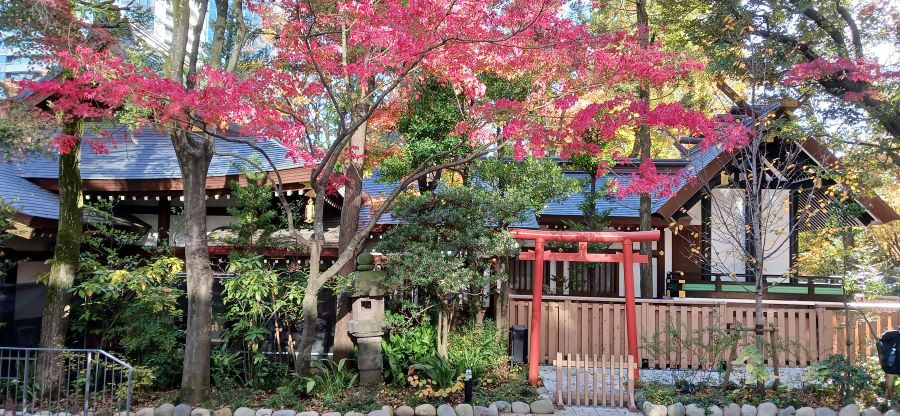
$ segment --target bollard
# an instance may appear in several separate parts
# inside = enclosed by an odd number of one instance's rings
[[[474,381],[472,377],[472,369],[466,369],[464,381],[464,403],[472,404],[473,400],[473,387]]]

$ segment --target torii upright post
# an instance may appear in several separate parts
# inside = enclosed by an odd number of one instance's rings
[[[532,313],[529,334],[529,382],[533,385],[537,385],[538,361],[540,346],[540,335],[542,300],[543,284],[543,273],[544,241],[541,237],[535,240],[534,262],[535,266],[533,274],[532,291]]]
[[[624,274],[626,326],[628,349],[629,353],[635,361],[635,380],[639,375],[636,318],[636,307],[633,268],[633,263],[645,263],[649,261],[648,256],[633,253],[633,242],[656,241],[661,237],[659,231],[613,232],[565,232],[557,231],[512,229],[511,232],[514,238],[522,240],[533,240],[535,244],[535,251],[520,253],[519,260],[534,260],[534,267],[532,287],[532,313],[529,331],[529,382],[535,386],[538,381],[538,366],[540,358],[540,332],[544,270],[543,265],[544,260],[553,260],[583,262],[621,262]],[[587,253],[587,247],[589,242],[622,242],[622,253]],[[575,253],[544,252],[545,241],[577,242],[579,251]]]

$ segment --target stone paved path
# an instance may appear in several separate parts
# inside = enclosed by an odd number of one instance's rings
[[[576,406],[566,406],[564,415],[567,416],[640,416],[640,413],[632,412],[625,408],[606,407]]]

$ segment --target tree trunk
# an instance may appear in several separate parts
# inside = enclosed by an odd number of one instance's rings
[[[443,304],[439,315],[437,333],[437,355],[445,360],[448,360],[449,343],[450,321],[451,317],[449,311],[451,307],[449,304]]]
[[[648,263],[639,265],[640,279],[640,295],[644,298],[653,298],[653,282],[651,256],[652,242],[640,242],[640,253],[648,257]],[[637,26],[640,47],[646,49],[649,44],[649,19],[646,7],[646,0],[638,0],[636,4]],[[636,132],[636,139],[640,153],[641,161],[651,158],[651,136],[646,122],[643,118]],[[640,231],[651,231],[651,196],[645,193],[640,195],[639,207],[640,223]],[[639,99],[649,105],[650,92],[648,88],[641,84],[638,93]]]
[[[362,200],[362,173],[365,155],[365,142],[367,131],[367,123],[363,123],[351,136],[350,147],[354,155],[346,172],[348,179],[345,186],[344,197],[342,205],[339,239],[339,251],[351,250],[355,256],[357,247],[348,246],[358,230],[359,222],[359,216]],[[351,317],[351,299],[346,293],[338,294],[337,313],[334,336],[334,359],[349,358],[352,352],[353,344],[347,331],[348,323]],[[344,265],[338,273],[345,276],[355,271],[355,262],[351,261]],[[356,113],[366,110],[363,108]]]
[[[83,123],[81,119],[75,118],[64,124],[63,133],[78,138],[68,154],[61,154],[59,158],[59,217],[52,266],[47,280],[46,296],[41,325],[40,346],[44,348],[64,348],[68,324],[68,309],[71,296],[69,291],[73,285],[78,268],[83,227],[83,200],[80,167],[81,135],[83,131]],[[54,359],[54,355],[47,354],[40,357],[38,371],[38,378],[45,386],[51,386],[62,373],[59,360]]]
[[[191,138],[187,132],[173,129],[172,139],[180,166],[184,187],[185,264],[188,304],[184,360],[181,390],[181,398],[187,404],[198,405],[207,398],[210,382],[211,327],[212,321],[212,271],[210,266],[207,234],[206,181],[209,167],[214,151],[214,142],[209,138]]]
[[[508,273],[509,267],[508,265],[509,259],[508,257],[503,257],[503,262],[499,261],[496,263],[497,269],[497,275],[500,276],[500,286],[495,307],[495,321],[499,335],[508,329],[508,320],[507,322],[509,295],[509,276],[500,273]],[[505,264],[507,267],[500,267]]]
[[[310,375],[312,349],[315,343],[317,337],[318,315],[318,294],[324,284],[320,271],[321,247],[318,242],[314,241],[310,247],[310,272],[304,296],[302,302],[303,324],[298,351],[298,356],[296,362],[296,371],[301,375]],[[321,221],[317,215],[317,222]]]

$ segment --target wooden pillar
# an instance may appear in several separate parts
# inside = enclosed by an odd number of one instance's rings
[[[160,201],[157,222],[157,230],[158,236],[157,245],[168,244],[171,218],[171,202],[164,196],[160,197]]]
[[[623,241],[623,263],[624,271],[626,325],[628,348],[628,352],[632,357],[635,363],[634,377],[635,381],[639,379],[638,350],[636,320],[636,306],[634,282],[633,269],[633,243],[629,238]],[[648,257],[647,262],[651,261]]]
[[[700,272],[707,275],[711,273],[712,253],[711,247],[712,245],[712,222],[711,215],[713,194],[710,192],[701,196],[700,200],[701,208],[701,226],[700,247],[702,251],[702,260],[700,266]]]
[[[534,268],[532,288],[532,310],[531,325],[529,329],[529,383],[533,385],[538,385],[538,370],[540,355],[540,335],[542,299],[544,263],[543,259],[544,253],[544,241],[541,237],[535,240],[535,251]]]

